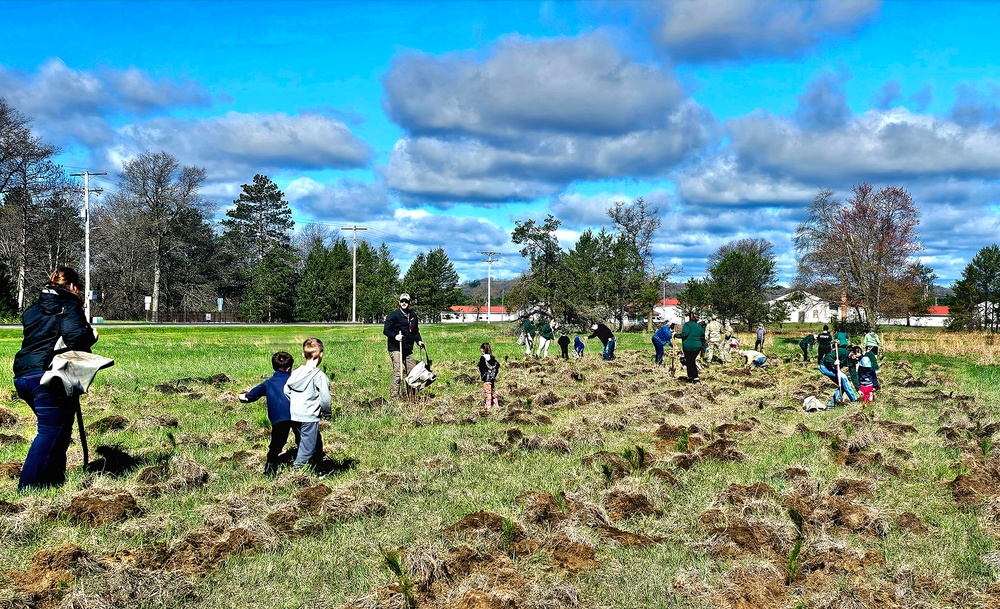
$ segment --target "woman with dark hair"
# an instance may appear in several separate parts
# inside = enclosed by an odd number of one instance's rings
[[[98,332],[90,326],[83,309],[79,276],[75,270],[65,267],[56,267],[35,303],[25,310],[23,317],[23,340],[21,349],[15,356],[13,368],[15,388],[19,397],[27,403],[37,417],[37,434],[31,444],[23,464],[18,490],[63,484],[65,480],[66,456],[71,437],[73,421],[79,406],[79,395],[67,396],[61,387],[52,391],[40,382],[44,373],[49,367],[56,352],[56,343],[61,336],[67,350],[88,351],[98,341]]]

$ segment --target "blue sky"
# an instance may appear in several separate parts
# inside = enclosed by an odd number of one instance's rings
[[[643,197],[659,206],[664,225],[653,243],[657,264],[683,267],[678,280],[705,273],[706,258],[725,242],[742,237],[763,237],[774,243],[782,282],[792,280],[796,262],[790,238],[815,193],[825,187],[845,196],[853,184],[900,185],[910,190],[921,212],[922,260],[949,286],[979,249],[996,242],[1000,233],[1000,51],[995,43],[1000,3],[842,0],[809,2],[692,0],[661,2],[34,2],[0,2],[0,95],[34,120],[35,131],[62,148],[61,162],[73,170],[109,171],[102,185],[112,189],[123,161],[145,150],[164,150],[209,172],[204,194],[218,202],[220,216],[255,173],[269,174],[287,194],[298,226],[320,221],[335,230],[354,223],[370,227],[364,238],[389,244],[404,270],[417,252],[443,245],[464,280],[486,276],[481,249],[503,252],[493,276],[513,278],[525,267],[509,237],[514,221],[553,214],[562,221],[561,243],[570,248],[581,230],[610,225],[603,210],[615,201]]]

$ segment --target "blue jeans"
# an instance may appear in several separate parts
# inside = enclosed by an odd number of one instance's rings
[[[822,365],[819,368],[822,374],[832,380],[838,386],[833,396],[829,401],[829,405],[834,405],[836,401],[840,400],[843,394],[851,401],[857,401],[857,394],[851,385],[849,380],[844,377],[839,377],[837,373],[829,369]]]
[[[604,347],[602,352],[602,356],[604,360],[611,360],[615,358],[614,352],[615,346],[615,339],[612,337]]]
[[[654,339],[652,341],[655,351],[655,363],[658,365],[662,365],[664,354],[664,344]]]
[[[78,396],[66,397],[64,393],[50,393],[46,387],[39,384],[44,371],[35,371],[14,379],[14,385],[19,397],[27,403],[37,417],[37,433],[30,446],[21,471],[18,490],[23,490],[28,488],[60,485],[64,483],[68,448],[71,438],[73,424],[78,405]]]

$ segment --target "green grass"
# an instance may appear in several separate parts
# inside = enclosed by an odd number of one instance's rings
[[[72,541],[95,555],[172,543],[223,520],[269,531],[263,519],[280,506],[292,504],[302,485],[321,483],[352,496],[384,502],[385,512],[337,520],[315,516],[316,530],[300,536],[271,535],[263,548],[235,556],[193,582],[188,595],[133,601],[134,606],[300,607],[338,606],[404,580],[387,570],[383,552],[428,545],[447,550],[443,529],[476,510],[494,511],[512,525],[523,522],[524,508],[515,498],[527,492],[562,493],[601,506],[610,490],[599,465],[585,466],[582,460],[603,449],[631,462],[632,475],[610,482],[611,490],[632,489],[645,493],[663,514],[630,518],[614,524],[633,533],[662,537],[660,544],[628,547],[607,542],[588,527],[576,526],[570,533],[596,547],[598,565],[573,574],[550,567],[545,552],[513,558],[513,568],[533,582],[576,587],[586,607],[707,607],[733,565],[755,564],[759,556],[713,557],[699,517],[729,485],[764,482],[778,491],[760,518],[791,525],[779,497],[796,487],[783,473],[787,467],[804,467],[823,489],[839,478],[868,478],[876,493],[857,501],[891,523],[884,538],[834,535],[848,547],[877,550],[886,566],[859,575],[866,583],[890,582],[904,568],[944,580],[940,598],[985,590],[996,575],[985,555],[995,551],[994,522],[986,504],[958,507],[947,483],[985,461],[981,440],[948,443],[936,430],[969,418],[956,404],[914,399],[934,389],[896,390],[906,358],[916,375],[943,369],[950,377],[945,391],[976,396],[978,409],[996,404],[1000,394],[998,369],[946,357],[890,353],[880,373],[886,385],[871,410],[873,418],[915,425],[918,434],[884,434],[876,448],[903,473],[895,477],[879,466],[852,469],[831,459],[826,431],[844,445],[874,431],[865,424],[843,419],[859,406],[806,415],[794,391],[819,379],[812,367],[779,360],[798,356],[798,327],[776,330],[767,349],[775,364],[752,378],[768,381],[762,387],[746,387],[714,365],[698,390],[682,385],[653,366],[648,334],[621,334],[616,367],[599,360],[599,344],[590,340],[585,361],[551,359],[536,369],[513,368],[524,356],[509,325],[429,326],[422,329],[438,378],[422,414],[389,399],[389,363],[381,327],[104,327],[96,350],[117,362],[101,374],[82,406],[88,423],[116,413],[133,423],[125,430],[98,429],[89,434],[90,446],[115,445],[141,460],[169,454],[198,463],[211,474],[203,487],[144,493],[134,471],[119,477],[88,474],[73,466],[66,487],[20,496],[14,480],[0,480],[0,500],[36,505],[30,513],[0,516],[0,561],[6,569],[25,570],[36,552]],[[302,481],[286,473],[273,481],[259,475],[268,433],[264,403],[239,404],[234,397],[270,375],[270,354],[284,349],[301,361],[301,341],[313,335],[323,340],[337,416],[323,434],[328,455],[358,460],[355,468],[323,478]],[[697,425],[713,434],[720,424],[758,420],[753,430],[735,437],[745,461],[705,460],[686,470],[673,467],[674,440],[661,445],[652,433],[660,424]],[[94,527],[72,522],[65,514],[71,498],[92,487],[130,490],[143,510],[141,516]],[[477,416],[481,395],[475,367],[481,342],[490,341],[502,363],[498,386],[503,404],[548,416],[551,422],[533,425]],[[502,446],[512,426],[529,436],[567,440],[570,452]],[[0,392],[0,404],[16,413],[19,423],[0,432],[32,438],[34,418],[9,388]],[[156,392],[155,385],[222,373],[234,380],[218,388],[198,381],[182,381],[200,396]],[[891,522],[901,512],[913,512],[932,530],[925,535],[902,531]],[[19,329],[0,329],[0,355],[9,363],[20,344]],[[108,574],[81,574],[73,590],[77,594],[110,586]],[[613,383],[621,394],[573,407],[567,401]],[[0,462],[21,461],[27,443],[0,443]],[[176,429],[138,423],[169,414],[180,420]],[[816,533],[808,530],[796,567],[807,564]],[[556,407],[538,407],[539,397],[550,390],[563,400]],[[649,474],[650,467],[666,468],[677,480],[672,484]],[[0,601],[18,594],[0,579]],[[620,416],[628,422],[623,428],[601,425]],[[716,392],[712,401],[694,397],[707,388]],[[685,404],[684,414],[664,410],[671,404]],[[790,553],[783,553],[779,567],[783,578]],[[945,600],[926,599],[930,606],[949,606]],[[569,372],[583,372],[584,382],[572,380]],[[820,384],[823,402],[833,388]],[[242,450],[250,460],[229,461]],[[987,408],[986,425],[998,417]],[[799,422],[814,432],[797,433]],[[70,464],[79,463],[74,445]],[[682,399],[664,392],[684,391]]]

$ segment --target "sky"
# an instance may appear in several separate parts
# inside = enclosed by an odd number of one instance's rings
[[[284,190],[298,228],[317,222],[346,237],[343,226],[368,227],[358,237],[389,245],[404,273],[415,254],[443,246],[464,282],[488,275],[483,251],[499,252],[491,276],[512,279],[528,266],[509,237],[517,221],[560,219],[559,243],[568,250],[584,229],[613,228],[605,209],[641,197],[658,207],[662,225],[652,243],[656,266],[677,265],[676,281],[704,275],[708,256],[734,238],[765,238],[774,244],[780,282],[791,283],[797,266],[792,237],[817,192],[828,188],[844,199],[856,183],[901,186],[910,192],[920,211],[921,261],[936,271],[939,285],[952,285],[978,250],[997,242],[1000,224],[1000,45],[995,44],[1000,2],[842,0],[793,1],[697,0],[625,2],[389,2],[143,1],[38,2],[0,0],[0,96],[33,120],[35,132],[62,150],[58,160],[70,171],[109,172],[95,184],[113,190],[123,162],[145,151],[165,151],[208,172],[203,195],[217,202],[219,218],[256,173],[266,174]]]

